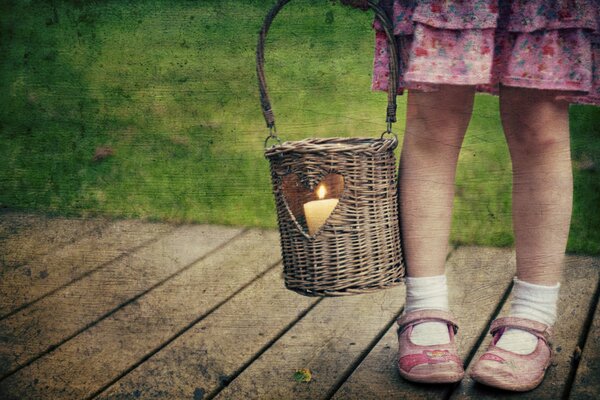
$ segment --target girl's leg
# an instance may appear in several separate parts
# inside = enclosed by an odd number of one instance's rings
[[[560,281],[572,210],[572,193],[573,189],[568,118],[568,102],[555,100],[556,92],[510,87],[503,86],[500,95],[500,108],[503,126],[511,155],[513,170],[513,229],[514,227],[518,279],[540,285],[553,286]]]
[[[399,174],[400,186],[401,232],[408,277],[426,277],[444,274],[445,261],[447,257],[454,189],[455,172],[459,153],[468,124],[471,117],[475,90],[473,86],[461,86],[441,85],[438,92],[409,92],[407,108],[406,127],[401,156]]]
[[[568,236],[572,207],[572,176],[568,119],[568,102],[555,100],[556,92],[510,87],[501,87],[500,98],[501,117],[511,156],[513,169],[513,225],[515,237],[517,272],[511,306],[511,316],[518,316],[538,321],[551,326],[556,318],[556,306],[564,256]],[[538,339],[524,331],[508,330],[500,340],[497,346],[525,355],[534,350]]]
[[[408,276],[406,280],[407,294],[405,313],[426,309],[448,310],[448,293],[445,274],[445,261],[447,256],[454,188],[454,181],[457,161],[463,138],[471,116],[475,87],[442,85],[438,92],[409,92],[408,98],[406,127],[400,163],[399,177],[400,185],[401,233]],[[411,339],[415,344],[428,345],[449,343],[448,327],[443,322],[425,322],[413,328]]]

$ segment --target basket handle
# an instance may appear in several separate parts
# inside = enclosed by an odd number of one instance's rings
[[[278,0],[266,16],[262,27],[259,33],[259,36],[256,53],[258,82],[259,86],[261,107],[267,128],[269,128],[269,135],[265,141],[265,145],[271,139],[275,139],[280,142],[279,138],[276,136],[275,119],[268,93],[264,70],[264,49],[266,37],[272,22],[281,9],[292,0]],[[372,0],[368,0],[368,5],[375,13],[376,17],[380,22],[386,34],[388,42],[388,49],[390,53],[390,72],[388,82],[388,101],[386,121],[387,123],[387,129],[384,133],[391,133],[391,124],[396,121],[396,112],[397,106],[396,101],[398,77],[398,60],[397,58],[398,50],[393,32],[392,24],[385,10]]]

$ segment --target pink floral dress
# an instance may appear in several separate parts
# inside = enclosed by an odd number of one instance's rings
[[[381,4],[391,16],[400,51],[400,72],[399,93],[404,89],[436,91],[436,84],[453,84],[476,85],[478,91],[498,94],[498,84],[531,88],[569,91],[565,95],[570,102],[600,105],[600,0],[415,0],[381,0]],[[372,90],[387,90],[389,58],[386,39],[379,22],[373,22],[376,39]]]

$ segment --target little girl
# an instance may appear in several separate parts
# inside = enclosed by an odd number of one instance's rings
[[[432,383],[457,382],[465,373],[455,345],[456,323],[449,311],[446,280],[444,267],[450,230],[456,165],[463,138],[471,115],[475,91],[499,94],[501,120],[512,160],[513,176],[512,212],[517,266],[509,317],[495,319],[491,326],[492,343],[472,368],[471,376],[478,382],[503,389],[521,391],[533,389],[541,382],[551,357],[549,342],[555,320],[562,266],[568,236],[572,206],[572,178],[568,116],[569,103],[600,104],[600,0],[380,0],[391,19],[399,46],[400,89],[408,89],[406,126],[399,170],[401,213],[401,229],[407,269],[405,312],[399,319],[399,372],[407,380]],[[377,20],[374,24],[376,35],[373,90],[387,90],[389,59],[385,35]],[[367,10],[368,0],[341,0],[345,4]]]

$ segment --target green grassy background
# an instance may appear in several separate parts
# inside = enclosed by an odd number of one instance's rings
[[[66,1],[4,1],[0,3],[0,206],[78,216],[98,215],[269,227],[276,226],[267,162],[262,155],[262,144],[266,134],[257,96],[254,53],[258,29],[272,1]],[[384,128],[385,94],[370,91],[373,44],[370,15],[332,3],[297,0],[288,5],[274,24],[267,46],[267,73],[280,134],[286,140],[342,135],[377,136]],[[452,238],[453,242],[503,246],[512,244],[510,213],[511,164],[499,122],[497,98],[479,94],[459,166]],[[598,168],[600,157],[600,109],[574,105],[571,116],[576,198],[568,251],[600,254],[600,182]],[[94,161],[94,155],[99,146],[109,149],[113,155]],[[404,97],[400,98],[399,116],[404,114]],[[400,120],[395,129],[401,134],[404,121]]]

